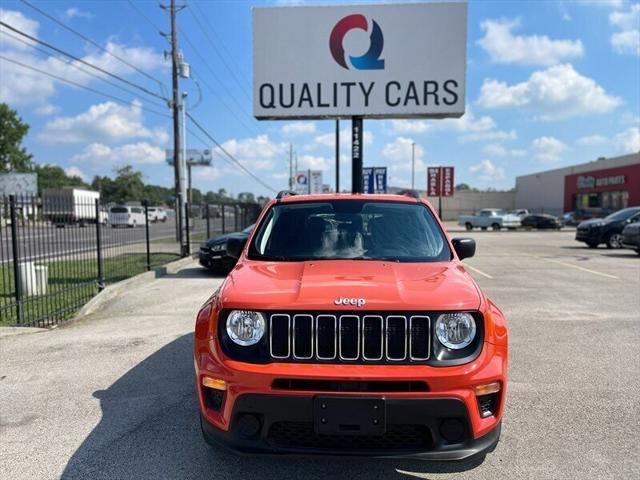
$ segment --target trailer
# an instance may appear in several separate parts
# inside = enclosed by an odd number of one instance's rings
[[[87,224],[96,222],[96,200],[99,200],[100,196],[99,192],[76,188],[62,188],[60,189],[45,189],[42,196],[43,212],[44,217],[57,227],[63,228],[68,225],[78,225],[82,227]],[[99,215],[99,221],[103,222],[103,215]]]

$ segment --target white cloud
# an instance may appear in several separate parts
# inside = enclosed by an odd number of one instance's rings
[[[500,180],[504,179],[505,173],[504,168],[496,166],[489,160],[485,159],[479,163],[469,167],[469,172],[474,175],[477,175],[479,180],[486,181],[493,181]]]
[[[397,162],[409,165],[410,167],[412,156],[412,146],[414,142],[412,139],[405,137],[397,137],[393,142],[385,145],[382,150],[381,155],[392,162]],[[415,148],[415,155],[416,161],[422,160],[425,154],[423,147],[416,143]]]
[[[613,48],[616,53],[623,54],[629,54],[640,55],[640,30],[631,30],[613,33],[610,39]]]
[[[614,27],[621,31],[614,32],[610,37],[610,41],[614,51],[620,54],[630,54],[640,56],[640,3],[631,4],[628,10],[624,11],[615,11],[609,14],[609,23]]]
[[[492,144],[488,144],[484,146],[482,150],[485,155],[492,157],[503,157],[508,155],[508,151],[503,145],[494,143]]]
[[[544,136],[536,139],[532,142],[532,150],[537,161],[544,163],[552,163],[561,160],[562,156],[569,148],[561,141],[553,137]]]
[[[4,22],[21,31],[33,37],[37,38],[38,34],[39,26],[38,22],[27,17],[19,11],[8,10],[0,9],[0,21]],[[4,34],[0,34],[0,49],[5,49],[10,48],[20,50],[29,50],[28,46]],[[2,31],[17,37],[23,39],[13,32],[9,31],[2,27]],[[31,41],[24,39],[29,44],[34,44]]]
[[[523,149],[512,149],[514,150],[510,150],[510,155],[513,157],[524,157],[527,155],[527,151]]]
[[[534,35],[528,36],[514,35],[512,31],[520,26],[520,20],[487,20],[481,23],[481,27],[485,32],[485,36],[476,42],[489,54],[492,61],[496,63],[546,66],[558,63],[564,59],[582,57],[584,53],[582,42],[578,40],[553,40],[546,36]]]
[[[607,113],[623,103],[620,98],[607,94],[603,88],[590,78],[580,75],[570,64],[553,66],[548,69],[534,72],[527,81],[512,85],[493,79],[485,79],[478,102],[482,106],[486,108],[510,108],[517,107],[526,108],[539,114],[539,118],[543,120],[557,120],[575,116]]]
[[[434,131],[451,131],[463,133],[472,132],[487,132],[495,129],[496,125],[493,119],[487,115],[476,119],[471,106],[467,105],[463,116],[459,118],[450,118],[435,120],[391,120],[391,131],[395,134],[419,134]]]
[[[395,186],[406,187],[411,187],[412,153],[412,149],[413,139],[405,137],[397,137],[394,141],[385,145],[381,152],[381,157],[389,161],[389,177],[388,181]],[[426,181],[426,164],[425,160],[426,154],[424,148],[416,142],[415,149],[415,184],[418,188],[422,188]]]
[[[77,18],[91,19],[95,17],[91,12],[81,10],[76,7],[71,7],[66,10],[62,16],[62,18],[68,21]]]
[[[34,105],[45,103],[55,92],[57,87],[61,82],[16,64],[2,61],[2,82],[0,82],[0,102],[9,102],[13,105],[29,104]],[[98,81],[74,66],[82,66],[80,62],[67,63],[53,56],[43,58],[35,55],[29,47],[3,34],[0,38],[0,52],[9,59],[83,85]],[[111,40],[104,46],[107,50],[148,72],[167,66],[162,54],[149,47],[128,47]],[[83,60],[116,74],[123,76],[135,73],[135,71],[106,52],[96,49],[88,51]],[[0,9],[1,20],[38,39],[39,23],[16,11]]]
[[[44,103],[35,109],[35,113],[42,116],[46,116],[56,114],[60,112],[60,107],[48,103]]]
[[[336,163],[334,158],[329,158],[321,156],[304,155],[298,158],[298,167],[303,169],[320,170],[327,170]]]
[[[316,132],[316,126],[314,122],[300,121],[285,124],[281,129],[283,135],[293,136],[298,135],[312,134]]]
[[[163,144],[167,142],[169,138],[167,133],[163,128],[149,129],[144,126],[141,104],[135,100],[129,107],[109,101],[93,105],[86,111],[74,117],[57,117],[47,123],[38,138],[46,144],[62,144],[105,141],[119,141],[136,138],[150,139],[157,143]]]
[[[640,152],[640,127],[631,127],[626,130],[616,135],[614,139],[614,143],[617,149],[625,153],[633,153]]]
[[[464,143],[468,142],[483,141],[505,141],[514,140],[518,137],[516,131],[513,129],[509,131],[495,130],[483,132],[477,132],[464,135],[459,139]]]
[[[86,174],[78,167],[76,166],[70,166],[64,169],[64,170],[67,175],[73,177],[78,177],[82,179],[83,181],[87,181],[88,176],[87,178]]]
[[[104,167],[105,164],[117,165],[140,164],[161,164],[165,162],[165,152],[162,148],[143,142],[122,145],[117,147],[112,147],[96,142],[86,146],[82,152],[71,157],[72,163],[87,163]]]
[[[596,134],[580,137],[575,143],[582,146],[591,146],[602,145],[608,143],[608,139],[602,135]]]
[[[271,141],[267,135],[259,135],[255,138],[235,139],[231,139],[224,142],[221,146],[245,166],[251,170],[269,170],[275,167],[277,161],[283,164],[288,161],[288,145],[284,143],[275,143]],[[221,155],[225,154],[216,147],[215,151]]]

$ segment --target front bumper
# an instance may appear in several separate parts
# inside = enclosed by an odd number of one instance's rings
[[[415,448],[385,448],[352,450],[348,454],[386,456],[410,456],[435,460],[459,460],[491,450],[497,442],[505,401],[507,359],[507,347],[485,342],[477,359],[463,365],[444,367],[421,365],[296,364],[290,363],[253,364],[228,359],[218,348],[216,339],[211,338],[208,342],[196,342],[195,359],[197,390],[204,428],[211,430],[211,437],[239,451],[274,453],[340,453],[331,449],[308,446],[283,445],[269,439],[271,427],[277,422],[302,423],[296,427],[308,432],[299,436],[303,440],[314,433],[309,424],[313,419],[310,406],[317,395],[324,395],[384,397],[388,411],[387,425],[406,425],[415,430],[415,426],[427,428],[425,434],[429,441]],[[340,391],[319,389],[311,391],[277,387],[275,379],[296,380],[325,380],[361,382],[389,381],[406,382],[425,382],[427,391]],[[501,385],[494,414],[487,417],[481,415],[474,387],[498,381]],[[237,437],[236,424],[241,413],[251,413],[261,417],[259,436],[247,440]],[[203,384],[204,376],[226,381],[226,391],[218,408],[211,408]],[[457,418],[464,426],[464,438],[452,444],[443,441],[440,431],[441,423],[447,418]]]
[[[385,434],[376,436],[340,435],[316,434],[311,420],[313,416],[313,396],[279,395],[253,395],[241,395],[236,401],[229,430],[225,431],[211,424],[203,414],[201,418],[203,433],[208,442],[219,444],[238,452],[248,454],[296,454],[351,455],[385,457],[407,457],[425,460],[454,461],[464,460],[484,455],[494,450],[500,438],[501,422],[497,422],[494,428],[479,438],[473,438],[464,401],[455,398],[385,399],[387,426]],[[253,422],[255,429],[247,429],[247,416]]]
[[[600,233],[601,233],[599,229],[589,228],[591,229],[577,229],[576,232],[575,240],[587,243],[602,243],[602,241]]]
[[[622,247],[630,249],[640,249],[640,232],[638,233],[629,233],[623,234],[622,239]]]

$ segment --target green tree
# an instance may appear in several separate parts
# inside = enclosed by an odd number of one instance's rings
[[[470,190],[470,186],[468,184],[464,183],[461,183],[455,186],[455,190],[461,190],[459,191],[466,190]]]
[[[44,189],[52,188],[57,189],[67,187],[87,188],[87,184],[80,177],[67,175],[63,169],[59,166],[44,164],[46,165],[34,165],[32,171],[38,174],[38,190],[41,194]]]
[[[31,160],[32,155],[28,154],[26,150],[22,145],[22,141],[29,129],[29,125],[23,122],[15,110],[11,110],[6,103],[0,103],[0,172],[14,171],[19,172],[29,172],[33,167]]]
[[[249,192],[242,192],[238,194],[238,201],[242,203],[255,203],[255,198],[253,193]]]
[[[92,187],[101,193],[101,197],[105,203],[125,203],[129,201],[144,201],[145,191],[142,172],[134,170],[132,166],[128,165],[115,170],[116,175],[114,179],[104,176],[105,177],[96,176],[92,182]]]

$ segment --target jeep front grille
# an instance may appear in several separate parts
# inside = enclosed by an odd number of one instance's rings
[[[297,314],[275,313],[269,316],[269,351],[271,358],[282,361],[373,362],[384,363],[422,361],[428,360],[431,354],[430,319],[429,315],[375,314],[358,314],[350,313],[341,315],[301,313]]]

